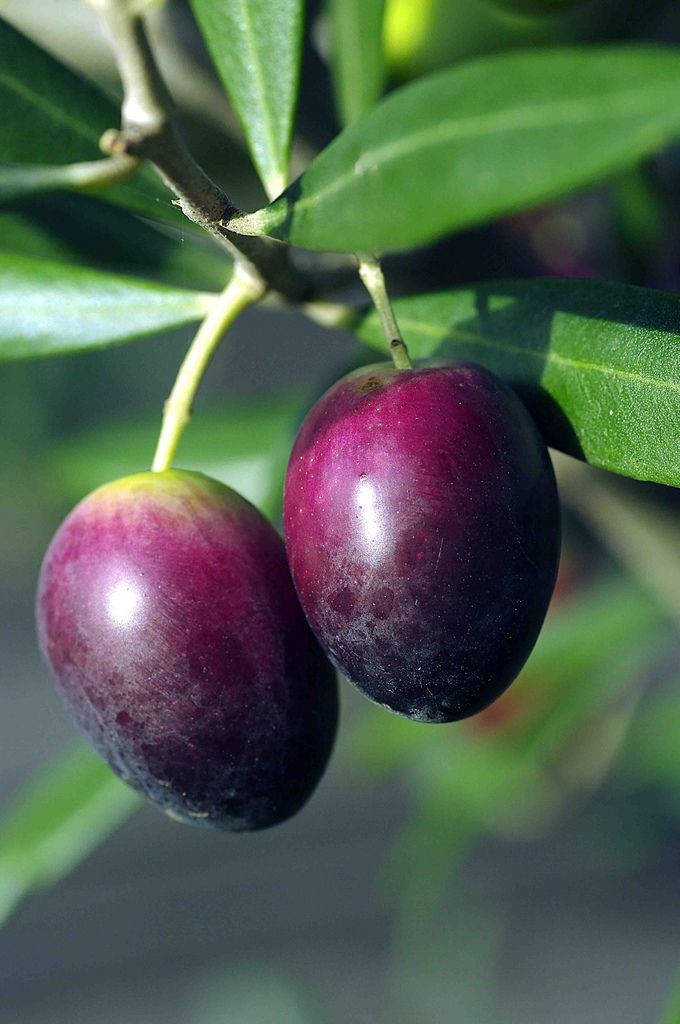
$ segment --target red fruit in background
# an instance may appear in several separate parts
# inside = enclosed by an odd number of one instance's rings
[[[272,527],[252,505],[223,485],[198,473],[170,471],[135,475],[104,486],[84,499],[61,525],[45,556],[38,589],[37,616],[40,644],[72,716],[87,739],[119,776],[177,819],[232,830],[257,829],[282,821],[297,811],[313,791],[327,763],[337,726],[336,680],[306,624],[291,581],[282,542]]]
[[[352,372],[328,391],[312,409],[297,436],[287,472],[284,502],[284,529],[291,571],[306,615],[324,649],[340,670],[369,698],[400,714],[425,722],[448,722],[477,712],[494,700],[516,676],[531,651],[543,621],[555,581],[560,543],[559,508],[554,475],[545,445],[517,396],[491,373],[473,364],[402,370],[379,365]]]

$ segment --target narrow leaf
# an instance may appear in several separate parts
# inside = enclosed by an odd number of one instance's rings
[[[631,165],[680,134],[680,58],[676,51],[648,46],[506,52],[430,75],[393,93],[338,136],[297,181],[269,207],[232,221],[235,229],[254,234],[266,233],[309,249],[379,252],[424,243],[444,234],[563,195]]]
[[[0,18],[0,156],[4,162],[27,165],[27,189],[34,192],[35,176],[40,173],[30,165],[54,165],[95,160],[102,155],[97,144],[104,131],[120,124],[120,108],[92,84],[70,70],[6,22]],[[144,167],[137,171],[133,179],[110,187],[106,192],[107,199],[144,215],[177,223],[183,218],[171,203],[171,197],[151,171]],[[51,188],[63,188],[67,182],[52,180]]]
[[[16,800],[0,821],[0,923],[23,897],[36,888],[56,882],[65,875],[140,804],[139,796],[116,778],[108,767],[85,747],[79,746],[74,752],[48,767]]]
[[[0,252],[0,360],[18,359],[52,355],[99,347],[131,340],[202,318],[207,312],[213,299],[211,295],[49,261]]]
[[[680,297],[652,290],[605,282],[540,279],[531,281],[492,282],[457,290],[398,299],[393,306],[411,353],[415,358],[441,357],[480,362],[508,381],[525,401],[550,445],[593,464],[627,476],[679,486],[680,478]],[[384,340],[374,312],[361,316],[356,329],[361,339],[384,351]]]
[[[192,7],[219,75],[241,122],[253,161],[269,196],[276,196],[285,187],[294,113],[297,99],[303,20],[303,1],[298,0],[191,0]]]
[[[342,122],[347,125],[372,108],[381,96],[385,79],[385,70],[382,41],[383,17],[385,0],[327,0],[332,34],[331,47],[331,62],[337,109]]]
[[[35,196],[12,208],[0,209],[0,252],[36,257],[103,270],[109,273],[119,270],[127,274],[139,274],[184,288],[213,291],[222,290],[229,275],[230,259],[225,249],[220,247],[204,232],[188,232],[170,225],[151,223],[94,196],[59,192],[44,196]]]

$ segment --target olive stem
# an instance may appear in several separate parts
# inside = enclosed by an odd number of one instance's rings
[[[54,189],[70,189],[87,192],[111,186],[130,177],[138,166],[139,162],[135,157],[123,155],[88,161],[59,165],[35,165],[28,167],[17,164],[4,164],[2,169],[8,172],[10,198],[12,177],[16,172],[21,171],[22,186],[30,191],[34,189],[37,193]]]
[[[374,257],[363,256],[359,258],[359,275],[371,298],[378,314],[394,365],[398,369],[412,369],[412,363],[406,346],[397,323],[389,297],[382,269],[379,262]]]
[[[291,264],[287,247],[267,238],[242,236],[230,228],[230,220],[240,212],[226,193],[202,169],[189,151],[174,121],[172,102],[155,60],[144,25],[142,11],[146,4],[129,0],[86,0],[97,12],[109,36],[123,87],[122,130],[110,130],[103,135],[99,145],[103,151],[114,156],[124,155],[147,159],[176,197],[175,203],[189,219],[206,230],[229,251],[234,259],[248,264],[251,277],[260,276],[265,283],[293,301],[305,299],[310,291],[308,282]]]
[[[244,266],[237,264],[228,285],[216,299],[210,311],[201,324],[181,365],[171,392],[165,404],[161,429],[151,469],[155,472],[163,472],[171,466],[179,440],[191,417],[191,408],[198,386],[223,334],[243,310],[260,299],[265,291],[265,286],[261,280],[250,275]]]

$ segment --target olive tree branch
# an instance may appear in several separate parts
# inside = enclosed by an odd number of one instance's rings
[[[116,156],[127,155],[149,160],[161,178],[175,195],[177,204],[189,219],[203,228],[227,248],[237,262],[248,269],[253,280],[278,291],[290,300],[299,301],[307,297],[309,290],[308,282],[291,264],[287,248],[271,239],[243,236],[229,229],[228,222],[239,211],[225,192],[209,178],[190,153],[174,122],[172,101],[160,73],[150,46],[139,5],[129,0],[87,0],[96,10],[111,42],[123,87],[122,130],[105,132],[100,144],[104,152]]]

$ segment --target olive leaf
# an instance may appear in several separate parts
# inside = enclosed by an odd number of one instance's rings
[[[450,232],[556,198],[634,164],[680,134],[680,60],[675,50],[641,46],[511,52],[482,58],[425,77],[398,90],[345,129],[286,192],[266,208],[231,221],[234,228],[248,234],[267,234],[310,249],[377,253],[424,243]]]
[[[115,777],[107,765],[82,745],[43,771],[4,812],[0,824],[0,924],[20,900],[32,890],[55,882],[62,878],[140,804],[140,797]]]
[[[336,105],[343,125],[350,123],[372,108],[382,94],[386,76],[382,42],[383,17],[385,0],[328,0],[327,5],[332,33],[331,48],[331,64]]]
[[[192,7],[218,72],[241,122],[255,166],[270,197],[278,194],[286,184],[288,161],[298,89],[303,20],[303,0],[191,0]]]
[[[203,318],[213,302],[213,295],[118,275],[10,253],[0,253],[0,360],[33,358],[95,348],[131,340]]]

